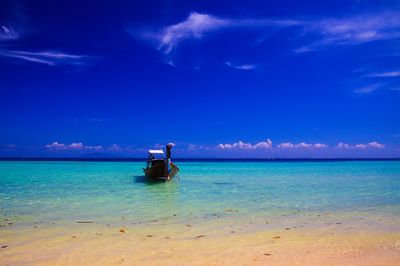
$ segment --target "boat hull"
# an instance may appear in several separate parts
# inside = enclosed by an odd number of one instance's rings
[[[170,168],[171,168],[167,176],[165,174],[165,164],[163,161],[162,163],[158,163],[144,169],[145,176],[148,178],[156,180],[164,180],[166,181],[172,179],[178,173],[179,169],[180,168],[176,167],[173,163],[170,164]]]

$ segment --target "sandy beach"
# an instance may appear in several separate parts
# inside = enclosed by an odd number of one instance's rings
[[[279,230],[254,230],[253,223],[230,223],[226,221],[207,225],[176,224],[175,226],[166,226],[155,221],[133,226],[119,226],[100,224],[89,221],[80,221],[75,225],[65,226],[38,223],[30,228],[2,229],[0,265],[178,265],[397,265],[400,260],[400,232],[391,232],[387,230],[367,230],[368,226],[357,230],[356,225],[345,222],[318,228],[308,228],[292,226]],[[325,218],[323,223],[329,220]]]

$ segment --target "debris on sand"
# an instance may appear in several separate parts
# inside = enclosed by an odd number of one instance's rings
[[[93,221],[77,221],[77,223],[81,223],[85,224],[94,223]]]
[[[121,233],[125,233],[125,230],[124,229],[120,229],[119,232]]]
[[[273,237],[273,239],[280,239],[282,237],[280,236],[277,236]]]
[[[194,237],[196,238],[201,238],[207,236],[205,235],[200,235],[198,236]]]

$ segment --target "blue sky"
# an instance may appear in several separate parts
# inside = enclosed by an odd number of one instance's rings
[[[277,157],[281,158],[334,157],[400,157],[400,1],[368,1],[206,1],[86,1],[0,1],[0,156],[145,156],[145,150],[170,142],[176,143],[173,154],[177,157]]]

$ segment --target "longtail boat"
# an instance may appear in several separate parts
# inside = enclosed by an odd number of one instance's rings
[[[172,144],[168,144],[166,147],[166,156],[164,157],[164,150],[148,150],[148,157],[146,165],[146,168],[143,168],[146,177],[152,179],[169,181],[178,173],[179,169],[176,165],[172,163],[171,158],[171,154]]]

